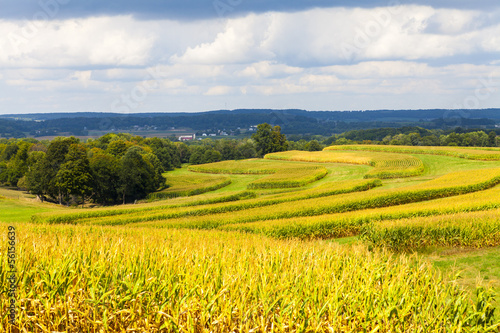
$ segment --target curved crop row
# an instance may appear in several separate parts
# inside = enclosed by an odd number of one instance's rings
[[[301,187],[323,178],[328,174],[328,169],[321,167],[295,167],[293,168],[285,169],[250,183],[247,187],[249,189],[258,189],[281,188],[286,188]]]
[[[117,224],[153,221],[156,226],[174,228],[216,228],[226,224],[246,223],[258,221],[285,219],[364,210],[372,208],[390,207],[412,203],[426,201],[480,191],[490,188],[500,183],[500,169],[488,170],[489,173],[478,173],[477,170],[460,172],[457,178],[466,177],[458,183],[453,183],[454,175],[450,174],[429,182],[402,189],[389,189],[357,193],[345,194],[341,196],[302,200],[295,202],[293,206],[286,203],[276,204],[270,210],[266,211],[259,208],[249,208],[244,211],[233,212],[228,216],[228,211],[214,207],[203,210],[197,210],[188,212],[164,214],[114,222]],[[100,220],[94,223],[105,224],[110,222]]]
[[[282,194],[261,198],[250,199],[237,203],[229,203],[214,205],[209,205],[192,208],[185,208],[171,209],[164,211],[153,211],[146,214],[142,212],[115,217],[115,216],[104,217],[97,220],[93,219],[86,219],[74,220],[70,223],[87,223],[108,225],[118,225],[149,221],[155,221],[169,219],[189,218],[194,220],[212,215],[224,215],[223,218],[228,222],[237,216],[247,216],[247,211],[266,212],[261,208],[276,205],[280,205],[279,207],[288,206],[290,202],[300,202],[304,200],[320,200],[320,198],[330,197],[340,194],[361,191],[366,191],[370,189],[381,185],[380,180],[359,180],[355,181],[348,181],[326,184],[320,187],[302,191]],[[54,223],[52,218],[44,221],[50,223]],[[231,218],[225,213],[232,213]]]
[[[398,155],[388,158],[385,156],[381,156],[377,154],[378,156],[373,159],[373,165],[375,168],[366,174],[364,178],[379,178],[383,179],[411,177],[422,175],[425,170],[423,162],[419,159],[409,155],[391,154],[392,155]]]
[[[420,154],[440,155],[456,157],[473,160],[496,161],[500,161],[500,151],[496,150],[478,148],[456,147],[435,147],[401,146],[375,145],[339,145],[337,146],[331,146],[324,149],[327,151],[337,151],[341,150],[356,151],[367,151],[378,152],[397,153]]]
[[[251,159],[249,160],[233,160],[210,163],[209,164],[193,165],[188,166],[188,170],[194,172],[217,174],[271,174],[277,171],[283,167],[278,164],[263,160],[255,159]]]
[[[326,176],[328,172],[325,168],[317,166],[304,166],[289,164],[282,164],[264,160],[245,160],[241,161],[225,161],[187,167],[190,171],[197,172],[220,174],[270,174],[270,175],[248,184],[247,189],[253,189],[289,188],[305,186],[310,183],[318,180]]]
[[[253,198],[257,196],[254,192],[248,191],[243,191],[230,194],[217,195],[202,199],[198,198],[182,198],[182,201],[175,199],[171,200],[176,203],[156,205],[137,205],[140,207],[128,208],[101,208],[77,212],[65,213],[44,213],[33,215],[31,217],[31,222],[36,223],[61,223],[65,224],[69,223],[73,224],[82,219],[103,218],[120,215],[131,214],[146,214],[153,211],[158,211],[183,207],[190,207],[224,203]]]
[[[472,212],[441,216],[408,218],[395,221],[368,224],[363,227],[360,235],[362,240],[373,245],[386,247],[394,251],[400,251],[411,250],[431,246],[480,247],[496,246],[500,245],[500,210],[495,210],[486,212]]]
[[[325,151],[321,151],[313,152],[292,150],[294,151],[289,151],[266,154],[263,159],[270,160],[291,161],[302,162],[325,163],[342,163],[353,164],[372,165],[372,160],[376,155],[372,153],[355,152],[341,151],[343,152]]]
[[[231,184],[231,179],[227,176],[213,176],[193,173],[192,175],[182,175],[168,176],[167,181],[168,188],[158,192],[151,193],[146,197],[149,201],[162,199],[196,195],[216,190],[222,188]]]
[[[264,159],[275,160],[298,161],[306,162],[327,163],[338,163],[361,164],[373,166],[375,168],[366,174],[364,178],[379,178],[383,179],[409,177],[421,175],[424,171],[424,164],[420,159],[404,154],[382,153],[337,151],[326,150],[319,152],[291,151],[267,154]]]
[[[389,223],[400,220],[420,217],[424,218],[436,216],[442,216],[460,214],[470,212],[477,212],[500,209],[500,187],[496,186],[490,189],[446,198],[408,204],[341,213],[327,214],[318,216],[286,218],[273,220],[265,220],[248,223],[238,223],[220,226],[220,229],[264,234],[268,236],[279,238],[322,239],[338,238],[359,235],[365,225],[372,223],[376,225],[380,222]]]
[[[250,208],[267,206],[280,203],[335,195],[345,193],[365,191],[382,185],[380,180],[351,180],[347,181],[330,182],[314,188],[300,191],[267,196],[262,198],[256,198],[255,192],[242,192],[227,196],[216,197],[211,199],[198,200],[183,204],[161,205],[138,208],[120,209],[107,209],[95,210],[77,213],[49,214],[40,214],[32,216],[32,222],[39,223],[68,223],[72,224],[89,222],[96,218],[104,224],[108,221],[114,221],[126,219],[147,217],[150,218],[154,215],[164,216],[166,212],[182,214],[188,212],[210,209],[215,203],[217,211],[236,211]],[[248,199],[236,204],[233,201]]]

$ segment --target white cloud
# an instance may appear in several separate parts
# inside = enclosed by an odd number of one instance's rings
[[[230,19],[189,21],[154,20],[138,20],[130,16],[99,17],[43,22],[10,21],[0,20],[0,108],[4,110],[16,100],[23,100],[22,105],[45,105],[49,111],[84,109],[86,105],[106,111],[115,100],[132,93],[140,87],[147,86],[147,95],[135,110],[195,110],[225,107],[216,103],[227,100],[234,107],[295,107],[325,109],[368,109],[390,107],[449,107],[475,92],[477,85],[491,74],[495,80],[500,80],[500,62],[490,55],[500,51],[500,11],[437,9],[427,6],[404,6],[372,9],[350,8],[313,9],[299,12],[274,12],[248,15]],[[500,98],[493,93],[481,106],[494,106]],[[12,43],[12,33],[22,37],[17,45]]]
[[[84,88],[86,88],[88,87],[91,80],[92,75],[92,71],[76,71],[72,76],[71,78],[76,80],[81,83]]]
[[[403,78],[409,78],[426,77],[435,74],[435,69],[433,69],[424,63],[409,61],[368,61],[357,64],[351,65],[342,65],[328,66],[323,69],[327,72],[332,73],[344,78],[392,78],[396,77]]]
[[[293,13],[275,13],[247,16],[229,20],[225,28],[212,41],[189,47],[182,55],[176,55],[171,59],[175,62],[199,64],[218,64],[275,61],[282,63],[310,66],[340,63],[353,60],[361,61],[372,59],[403,59],[408,60],[429,59],[489,51],[498,51],[500,44],[497,37],[500,32],[500,24],[489,25],[483,13],[469,10],[437,9],[427,6],[408,6],[368,9],[355,8],[348,9],[342,8],[316,9]]]
[[[229,64],[250,62],[255,59],[271,59],[273,54],[260,46],[260,43],[266,38],[267,30],[270,20],[268,15],[258,15],[252,14],[242,18],[228,20],[223,32],[219,33],[212,42],[200,44],[194,47],[189,47],[182,56],[175,55],[171,58],[172,62],[177,63],[209,64]]]
[[[116,66],[128,66],[143,65],[147,62],[151,50],[158,36],[149,32],[144,24],[136,21],[130,17],[97,17],[91,18],[61,21],[18,21],[12,22],[0,21],[0,44],[2,51],[0,58],[0,66],[5,67],[71,67],[111,65]]]
[[[222,95],[226,95],[230,93],[234,90],[234,88],[227,86],[216,86],[209,88],[207,92],[205,92],[205,95],[209,96]]]
[[[303,71],[303,69],[298,67],[294,67],[283,64],[278,64],[274,62],[268,61],[263,61],[255,63],[249,65],[243,70],[239,74],[240,76],[245,77],[250,77],[255,79],[273,77],[281,77],[299,73]]]

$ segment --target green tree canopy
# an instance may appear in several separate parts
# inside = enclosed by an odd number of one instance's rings
[[[68,152],[65,158],[65,161],[60,168],[56,175],[56,183],[58,187],[62,189],[64,194],[79,196],[82,198],[82,205],[85,201],[85,196],[91,195],[92,189],[92,185],[93,179],[89,161],[87,157],[86,149],[83,145],[77,144],[72,144],[69,148]]]
[[[147,162],[140,153],[141,149],[138,147],[131,147],[124,156],[120,159],[119,182],[119,189],[122,195],[122,200],[125,205],[127,199],[134,200],[144,198],[147,194],[156,190],[155,176],[156,175],[153,164]]]
[[[287,151],[288,146],[285,134],[281,134],[281,126],[276,126],[272,127],[268,123],[264,123],[257,126],[257,132],[251,136],[256,145],[256,149],[259,156],[263,156],[269,153],[284,151]]]
[[[309,151],[320,151],[322,150],[322,146],[320,144],[317,140],[313,140],[309,142],[305,145],[305,148]]]
[[[30,164],[29,170],[26,175],[26,181],[27,189],[32,193],[36,195],[44,202],[45,196],[49,191],[51,180],[52,168],[50,163],[46,157],[46,154],[42,152],[34,152],[30,154],[28,159],[31,163]]]
[[[112,155],[101,152],[97,152],[89,159],[89,163],[93,178],[93,197],[96,202],[103,204],[107,204],[116,203],[119,197],[118,189],[119,181],[119,164],[117,159]]]

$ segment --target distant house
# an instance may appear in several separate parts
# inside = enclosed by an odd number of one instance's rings
[[[214,137],[217,135],[215,133],[211,133],[210,135],[209,133],[209,136]]]
[[[179,136],[178,140],[181,141],[187,141],[194,140],[196,139],[196,135],[194,134],[190,135]]]

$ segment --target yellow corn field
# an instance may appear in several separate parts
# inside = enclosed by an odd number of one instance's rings
[[[149,202],[119,206],[90,208],[68,208],[34,202],[26,196],[21,199],[5,189],[0,198],[0,229],[16,226],[17,319],[14,325],[8,321],[8,241],[6,232],[0,234],[0,277],[2,289],[0,331],[13,332],[500,332],[500,319],[495,290],[483,286],[463,288],[452,276],[438,272],[428,260],[413,252],[431,247],[460,248],[500,247],[500,163],[496,158],[500,151],[479,149],[375,146],[331,146],[322,152],[285,152],[266,155],[265,159],[220,162],[193,166],[165,174],[170,187],[151,196]],[[340,245],[330,240],[356,236],[356,243]],[[25,211],[24,222],[8,222]]]
[[[480,148],[460,147],[429,147],[407,146],[374,145],[343,145],[341,146],[331,146],[324,149],[327,150],[337,150],[360,151],[385,152],[392,153],[426,154],[450,156],[474,160],[483,160],[500,161],[500,150]]]
[[[18,267],[20,283],[18,321],[17,329],[27,332],[49,332],[60,331],[83,332],[95,331],[186,332],[262,332],[397,331],[488,330],[494,329],[490,291],[479,289],[477,304],[470,303],[466,294],[455,285],[445,282],[429,265],[415,258],[390,254],[384,251],[369,252],[363,245],[348,249],[325,242],[280,241],[257,236],[242,237],[233,233],[165,230],[152,233],[150,229],[128,230],[120,227],[108,228],[39,225],[20,228],[18,244]],[[0,329],[7,331],[12,327],[2,318]],[[7,302],[2,298],[0,307],[5,314]],[[3,284],[6,275],[0,274]]]
[[[248,189],[283,188],[301,187],[327,176],[328,172],[325,168],[318,166],[299,166],[292,164],[277,163],[270,161],[248,160],[250,161],[227,161],[219,162],[203,165],[190,166],[188,169],[195,172],[199,172],[219,174],[270,174],[270,175],[248,184]]]
[[[291,151],[269,154],[265,156],[266,159],[275,160],[298,161],[324,163],[336,163],[363,164],[375,167],[365,175],[365,178],[378,178],[382,179],[417,176],[424,172],[424,166],[422,161],[415,157],[405,154],[385,153],[363,152],[335,151],[327,150],[320,152]]]

